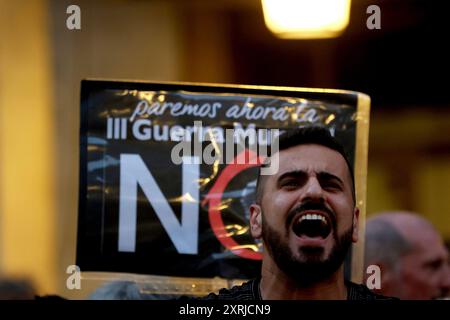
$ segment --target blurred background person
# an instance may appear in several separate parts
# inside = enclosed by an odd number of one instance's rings
[[[0,300],[30,300],[35,299],[35,295],[36,293],[34,288],[32,284],[26,279],[16,278],[1,276],[0,279]]]
[[[398,297],[402,299],[431,299],[448,297],[450,292],[450,270],[448,262],[449,257],[448,252],[441,237],[432,224],[425,219],[416,214],[408,212],[385,212],[368,219],[366,227],[365,260],[365,269],[370,265],[378,265],[381,270],[381,288],[373,290],[380,294]]]
[[[143,300],[143,297],[136,283],[129,281],[114,281],[100,287],[93,292],[87,299],[94,300]]]
[[[88,297],[89,300],[165,300],[176,299],[181,295],[173,294],[154,294],[147,290],[145,283],[140,283],[133,281],[125,281],[117,280],[105,284],[99,287],[92,292]]]

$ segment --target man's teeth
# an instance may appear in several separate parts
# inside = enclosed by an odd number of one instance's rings
[[[325,217],[321,215],[313,214],[305,214],[307,215],[303,215],[300,219],[300,221],[307,220],[321,220],[325,223],[327,223],[327,221]]]

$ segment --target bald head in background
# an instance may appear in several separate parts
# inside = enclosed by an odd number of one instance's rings
[[[430,299],[448,297],[450,293],[450,271],[448,263],[449,255],[441,237],[431,223],[416,214],[407,212],[386,212],[377,215],[367,220],[366,229],[365,256],[365,267],[372,265],[378,265],[381,270],[381,289],[374,289],[374,292],[403,299]]]

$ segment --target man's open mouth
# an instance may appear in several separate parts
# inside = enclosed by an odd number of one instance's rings
[[[307,213],[303,214],[296,218],[293,224],[293,232],[299,237],[305,236],[311,238],[320,237],[325,239],[330,233],[332,229],[331,224],[327,216],[320,212],[316,212],[312,213]]]

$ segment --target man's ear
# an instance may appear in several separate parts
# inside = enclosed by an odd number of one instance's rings
[[[253,237],[253,238],[258,239],[262,238],[262,211],[260,205],[256,204],[252,204],[250,207],[250,230]]]
[[[353,227],[352,240],[355,244],[358,240],[359,236],[359,214],[360,212],[358,208],[356,207],[355,207],[353,215]]]

